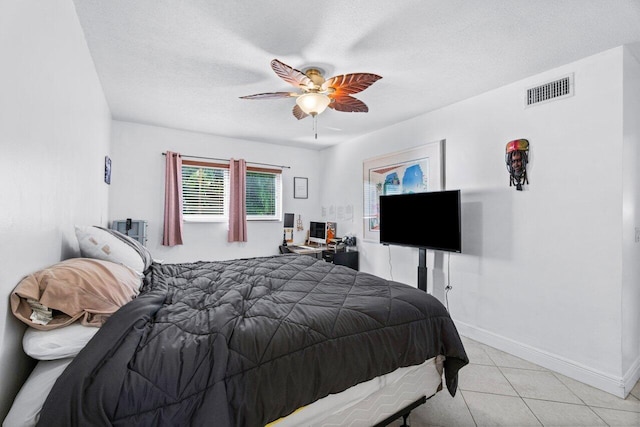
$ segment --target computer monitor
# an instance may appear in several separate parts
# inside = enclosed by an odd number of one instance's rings
[[[326,223],[322,222],[314,222],[310,222],[309,235],[309,241],[315,243],[322,244],[326,244]]]

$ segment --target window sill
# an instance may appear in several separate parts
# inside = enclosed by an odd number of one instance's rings
[[[228,222],[228,218],[222,217],[224,218],[214,218],[203,216],[184,216],[183,219],[185,223],[226,223]]]
[[[197,217],[183,217],[183,221],[186,223],[228,223],[228,218],[219,218]],[[247,222],[282,222],[282,219],[278,218],[247,218]]]

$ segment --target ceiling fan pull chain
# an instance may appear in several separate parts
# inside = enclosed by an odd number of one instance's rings
[[[317,114],[314,114],[313,117],[313,128],[316,141],[317,139]]]

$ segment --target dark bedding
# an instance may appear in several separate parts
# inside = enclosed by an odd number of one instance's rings
[[[342,391],[356,384],[405,366],[415,365],[439,354],[445,355],[445,379],[452,396],[457,388],[457,372],[468,360],[454,325],[444,307],[433,297],[417,289],[306,256],[286,255],[232,261],[161,265],[156,263],[148,270],[141,295],[116,312],[58,380],[42,410],[40,425],[121,425],[125,426],[172,425],[261,426],[329,394]]]

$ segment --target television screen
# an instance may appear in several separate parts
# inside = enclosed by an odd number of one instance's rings
[[[460,190],[444,191],[380,196],[380,243],[389,244],[455,252],[461,252],[461,224],[460,193]]]

